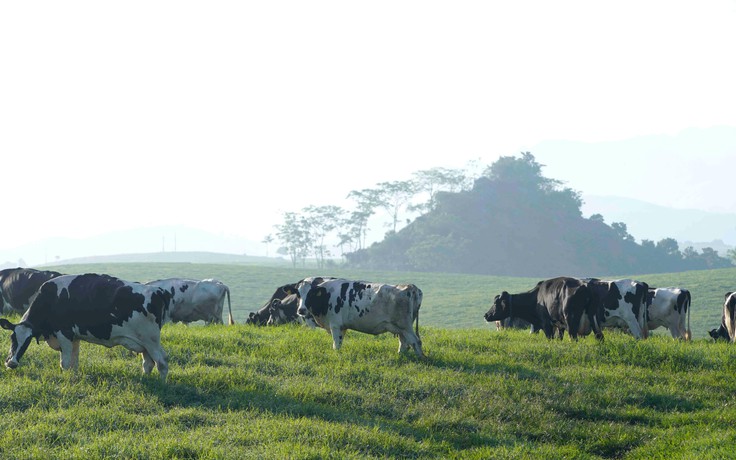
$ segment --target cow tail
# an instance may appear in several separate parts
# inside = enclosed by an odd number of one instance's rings
[[[225,290],[227,296],[228,306],[228,324],[230,325],[234,325],[235,323],[233,319],[231,307],[230,292],[228,287],[226,285]]]
[[[687,324],[685,334],[685,340],[688,341],[692,340],[692,335],[690,325],[690,321],[691,299],[691,295],[689,291],[686,291],[685,306],[687,310]]]

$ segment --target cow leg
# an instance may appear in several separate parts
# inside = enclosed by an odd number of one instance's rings
[[[59,334],[57,338],[60,351],[60,365],[62,369],[66,370],[71,368],[73,360],[74,346],[73,342],[67,338],[63,334]]]
[[[418,357],[425,358],[421,346],[421,340],[411,329],[407,331],[403,331],[398,334],[400,343],[399,354],[405,352],[411,346],[414,350]]]
[[[144,349],[142,353],[143,363],[142,361],[143,370],[144,374],[150,374],[155,365],[155,362],[146,350]]]
[[[71,363],[72,369],[77,370],[79,366],[79,361],[80,341],[75,339],[72,343]]]
[[[155,365],[163,381],[166,381],[168,372],[167,356],[163,349],[159,345],[147,348],[143,351],[143,370],[145,374],[149,374]]]
[[[338,326],[332,326],[330,327],[333,340],[333,349],[338,350],[340,349],[342,344],[343,338],[343,330]]]

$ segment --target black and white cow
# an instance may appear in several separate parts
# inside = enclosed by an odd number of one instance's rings
[[[728,339],[731,343],[736,342],[736,293],[730,292],[726,294],[723,308],[722,321],[721,327],[717,331],[717,336],[719,337],[723,335],[724,328]],[[711,336],[717,339],[711,330]]]
[[[614,327],[627,329],[636,339],[648,338],[646,299],[648,291],[648,284],[629,279],[607,281],[593,278],[583,280],[590,289],[593,296],[601,326],[606,327]]]
[[[418,314],[423,298],[422,290],[412,284],[393,285],[340,279],[308,278],[297,283],[297,295],[299,302],[297,313],[301,316],[311,314],[317,325],[331,332],[333,339],[333,348],[337,350],[341,347],[345,331],[349,329],[375,335],[389,332],[398,335],[400,343],[399,352],[404,352],[411,346],[420,358],[424,358],[418,328]],[[412,324],[416,324],[416,330],[412,329]]]
[[[275,299],[268,307],[269,317],[266,323],[268,325],[279,325],[301,321],[301,317],[297,314],[298,300],[296,293],[287,296],[283,299]]]
[[[520,318],[532,324],[533,330],[542,330],[549,339],[553,338],[556,331],[558,337],[562,338],[564,331],[568,331],[572,340],[577,340],[578,335],[586,335],[593,328],[597,339],[603,340],[603,335],[598,320],[597,311],[593,302],[591,293],[586,284],[579,279],[567,277],[559,277],[539,282],[531,291],[512,295],[505,291],[495,297],[493,304],[484,316],[487,322],[500,321],[510,317]]]
[[[653,330],[659,327],[664,327],[669,330],[673,338],[680,338],[686,340],[691,340],[692,336],[690,328],[690,316],[691,294],[687,289],[673,287],[667,288],[656,288],[650,287],[648,291],[647,302],[647,326],[649,330]]]
[[[732,296],[732,292],[727,292],[725,295],[725,299],[722,316],[721,323],[719,327],[715,329],[711,329],[708,334],[716,341],[723,340],[732,341],[728,331],[725,320],[726,306],[729,302],[729,300]],[[736,298],[731,301],[736,302]],[[733,310],[733,306],[729,307]]]
[[[150,286],[162,288],[172,292],[173,300],[169,315],[171,321],[175,323],[182,322],[186,324],[201,320],[208,324],[223,324],[223,312],[225,299],[227,296],[228,308],[228,325],[235,324],[232,315],[230,297],[230,291],[227,285],[217,280],[212,279],[198,280],[179,278],[161,279],[145,283]]]
[[[280,302],[281,301],[290,295],[296,295],[296,283],[290,283],[278,287],[267,302],[255,312],[250,312],[249,316],[246,320],[246,324],[249,324],[261,326],[267,325],[272,314],[273,309],[281,305]]]
[[[10,268],[8,269],[0,270],[0,300],[2,304],[0,312],[6,314],[14,312],[23,313],[26,311],[37,294],[41,285],[48,280],[63,275],[55,271],[45,271],[28,268]]]
[[[155,365],[162,379],[166,380],[168,371],[167,356],[160,344],[160,330],[167,318],[171,299],[170,292],[160,288],[126,281],[106,275],[86,274],[82,275],[64,275],[48,281],[41,286],[39,293],[17,325],[0,318],[0,327],[12,331],[10,352],[5,362],[6,368],[15,369],[34,337],[38,342],[42,337],[51,348],[61,352],[60,362],[62,369],[77,368],[79,360],[79,342],[84,341],[109,347],[120,345],[132,351],[143,355],[143,371],[148,375]]]

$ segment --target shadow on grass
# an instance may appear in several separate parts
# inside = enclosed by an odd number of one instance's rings
[[[360,413],[353,408],[347,409],[328,402],[316,401],[306,401],[280,395],[276,388],[264,381],[251,382],[252,389],[248,390],[228,388],[214,391],[200,388],[192,384],[174,382],[164,383],[156,379],[142,378],[142,386],[166,408],[199,408],[218,411],[256,411],[283,416],[293,419],[306,418],[316,419],[324,422],[362,426],[368,431],[378,428],[383,431],[414,441],[411,448],[404,446],[360,445],[361,450],[370,450],[369,454],[384,457],[408,456],[412,457],[420,455],[430,449],[440,456],[449,448],[455,451],[477,447],[502,446],[514,447],[513,440],[496,438],[479,432],[479,428],[471,423],[453,422],[429,426],[418,426],[407,420],[392,418],[393,415],[371,410]],[[425,444],[428,439],[432,441],[431,448]]]

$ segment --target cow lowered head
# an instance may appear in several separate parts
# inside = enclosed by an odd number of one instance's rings
[[[38,340],[38,335],[34,333],[33,328],[30,323],[23,321],[17,324],[12,323],[3,317],[0,321],[0,326],[4,329],[12,331],[11,338],[11,346],[9,354],[5,361],[5,366],[10,369],[15,369],[18,365],[19,361],[27,349],[31,341],[34,337]]]

